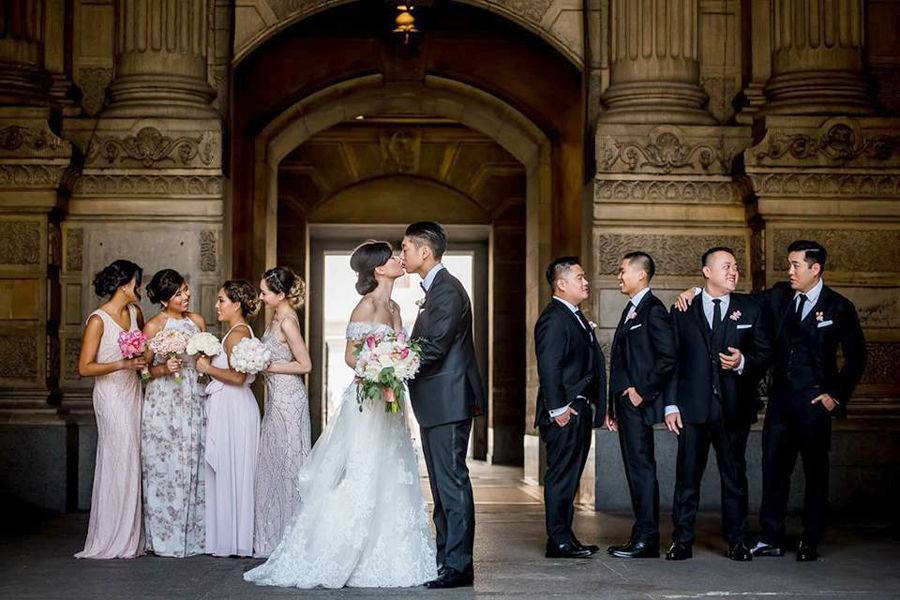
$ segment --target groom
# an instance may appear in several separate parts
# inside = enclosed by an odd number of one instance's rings
[[[454,588],[473,585],[474,504],[466,457],[473,417],[485,413],[485,400],[473,342],[473,320],[470,300],[461,283],[444,268],[440,261],[446,249],[446,235],[441,225],[433,222],[417,222],[407,228],[402,244],[402,255],[405,271],[420,275],[425,296],[411,335],[421,346],[421,365],[419,373],[409,384],[412,406],[421,429],[421,437],[434,503],[433,518],[436,530],[438,578],[425,584],[430,589]]]

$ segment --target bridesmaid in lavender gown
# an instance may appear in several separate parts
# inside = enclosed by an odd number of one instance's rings
[[[140,428],[142,394],[138,372],[147,365],[144,356],[125,360],[118,344],[120,332],[140,330],[144,324],[139,307],[142,268],[130,261],[116,260],[96,275],[93,283],[96,295],[110,298],[89,316],[87,321],[79,358],[79,374],[84,377],[94,377],[93,402],[98,432],[96,461],[88,532],[84,548],[76,557],[98,559],[131,558],[144,554],[141,507]]]
[[[256,480],[254,554],[258,557],[268,557],[281,539],[285,528],[291,523],[300,503],[296,476],[309,455],[311,443],[310,419],[307,393],[301,376],[311,371],[311,360],[302,336],[296,312],[303,305],[305,293],[304,281],[289,268],[276,266],[265,273],[260,283],[261,292],[260,297],[266,305],[274,309],[274,317],[262,340],[272,353],[273,360],[266,372],[266,399],[261,431]]]
[[[234,347],[242,339],[253,337],[253,332],[245,321],[257,313],[261,305],[253,285],[243,280],[229,280],[219,289],[216,305],[217,317],[229,328],[222,341],[223,351],[212,358],[198,357],[196,364],[197,371],[213,378],[207,387],[206,413],[207,421],[205,452],[206,530],[206,552],[218,556],[251,556],[253,551],[254,513],[254,482],[257,458],[260,423],[259,408],[250,387],[255,377],[235,371],[230,366],[229,358]]]
[[[169,358],[147,352],[154,359],[149,370],[152,377],[146,387],[142,416],[141,462],[142,466],[146,550],[159,556],[184,557],[203,553],[205,549],[205,508],[203,443],[205,435],[204,386],[199,385],[193,357],[187,356]],[[188,310],[192,291],[183,276],[173,269],[163,269],[155,274],[146,287],[148,299],[162,306],[162,310],[147,322],[144,332],[149,339],[163,330],[173,329],[191,336],[207,329],[203,317]]]

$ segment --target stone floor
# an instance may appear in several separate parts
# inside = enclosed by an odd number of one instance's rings
[[[774,598],[887,599],[900,597],[900,541],[885,527],[844,523],[833,527],[820,562],[799,564],[790,555],[780,559],[760,559],[742,565],[722,557],[723,548],[717,537],[718,521],[714,514],[700,517],[694,560],[674,564],[661,560],[622,561],[603,554],[582,561],[550,560],[543,557],[543,513],[538,489],[520,483],[517,471],[476,466],[473,470],[477,500],[476,579],[475,589],[430,592],[423,589],[307,591],[257,587],[242,581],[241,573],[256,564],[257,560],[196,557],[181,560],[147,557],[129,561],[76,561],[71,555],[82,547],[87,518],[81,514],[35,520],[6,513],[0,539],[0,598],[12,600],[126,600],[241,600],[291,598],[408,598],[428,596],[442,598],[596,598],[603,599]],[[576,530],[582,540],[605,545],[624,539],[630,526],[628,516],[582,510],[577,514]]]

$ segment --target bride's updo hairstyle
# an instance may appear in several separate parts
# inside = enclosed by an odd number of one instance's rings
[[[355,249],[350,260],[350,267],[359,275],[355,286],[358,293],[363,296],[373,291],[378,286],[374,270],[383,265],[393,256],[393,251],[388,242],[372,240],[368,240]]]
[[[222,285],[222,289],[229,300],[240,304],[242,315],[246,318],[252,318],[258,313],[262,305],[262,301],[258,297],[256,290],[247,280],[228,280]]]
[[[114,261],[96,274],[93,280],[93,286],[96,295],[101,298],[110,297],[115,294],[118,288],[127,284],[133,279],[135,280],[137,285],[141,284],[143,272],[141,267],[130,261],[121,259]]]
[[[289,304],[294,310],[298,310],[303,307],[305,299],[306,288],[305,283],[293,270],[287,267],[277,266],[270,269],[265,272],[263,278],[270,290],[276,294],[283,293]]]

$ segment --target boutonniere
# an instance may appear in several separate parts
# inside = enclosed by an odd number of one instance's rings
[[[590,327],[591,330],[595,330],[597,327],[597,323],[596,323],[592,321],[588,321],[588,323]]]
[[[424,298],[416,299],[415,303],[419,309],[425,308],[424,307],[426,302],[426,298],[422,297]]]
[[[729,318],[734,321],[738,321],[741,318],[742,314],[740,310],[735,310],[730,314]]]
[[[822,311],[817,311],[815,314],[816,321],[819,322],[823,322],[824,320],[824,312]]]
[[[626,318],[626,322],[637,318],[637,314],[636,310],[632,309],[631,310]]]

